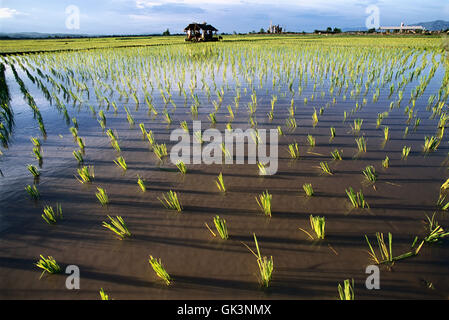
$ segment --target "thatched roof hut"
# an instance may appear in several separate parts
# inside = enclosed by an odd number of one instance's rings
[[[184,32],[192,31],[196,32],[200,32],[202,30],[207,31],[216,32],[219,30],[217,29],[211,25],[205,22],[201,24],[199,23],[192,23],[187,26],[184,30]]]
[[[202,23],[192,23],[187,26],[184,30],[185,33],[186,31],[187,36],[185,40],[188,41],[216,41],[220,40],[221,37],[214,37],[213,33],[217,34],[215,33],[219,30],[217,29],[211,25],[204,22]]]

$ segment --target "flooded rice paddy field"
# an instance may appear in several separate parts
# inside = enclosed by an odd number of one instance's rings
[[[449,66],[442,52],[435,49],[377,48],[283,44],[220,44],[209,45],[101,50],[3,57],[3,73],[7,88],[2,87],[3,146],[0,161],[0,299],[98,299],[100,287],[113,299],[339,299],[337,285],[354,278],[355,299],[448,299],[449,248],[445,239],[448,222],[444,183],[448,177],[449,146],[444,129],[447,124]],[[227,128],[280,129],[278,169],[276,175],[260,175],[258,164],[186,164],[187,173],[183,175],[167,156],[159,160],[154,149],[166,143],[168,154],[176,141],[170,141],[170,133],[185,120],[191,136],[193,119],[201,120],[203,131],[212,126],[224,133]],[[244,244],[255,250],[254,233],[262,256],[272,257],[274,267],[268,287],[261,286],[257,259]],[[380,270],[380,290],[367,290],[365,268],[373,262],[365,234],[376,253]],[[121,216],[132,236],[120,240],[102,224],[110,217]],[[64,269],[70,264],[80,267],[80,290],[66,290]],[[61,268],[60,274],[44,273],[35,265],[41,255],[53,257]],[[160,259],[172,280],[169,286],[158,277],[148,261],[150,256]],[[63,218],[51,225],[42,218],[44,207],[61,205]],[[317,240],[309,222],[310,215],[325,217],[325,238]],[[183,211],[168,210],[159,199],[171,191],[177,192]],[[376,233],[383,233],[388,248],[388,233],[392,235],[392,258],[380,254]],[[271,196],[271,217],[263,213],[255,198],[267,191]],[[351,186],[355,193],[361,191],[368,206],[355,208],[347,194]],[[230,239],[222,240],[214,225],[214,216],[225,219]],[[90,182],[81,183],[78,170],[85,166],[95,172]],[[96,196],[99,187],[105,190],[110,202],[103,207]],[[220,192],[215,181],[222,172],[226,192]],[[24,187],[36,187],[40,196],[34,200]],[[312,184],[314,196],[306,196],[303,184]],[[123,170],[114,161],[122,155],[128,169]],[[375,172],[370,181],[363,173],[370,165]],[[26,167],[31,164],[41,174],[36,179]],[[330,154],[337,149],[342,159],[338,161]],[[138,186],[138,176],[144,181],[146,192]],[[288,149],[297,143],[299,156]],[[83,160],[80,164],[72,152],[78,151]],[[40,147],[33,145],[32,137],[39,139]],[[320,167],[327,162],[329,174]]]

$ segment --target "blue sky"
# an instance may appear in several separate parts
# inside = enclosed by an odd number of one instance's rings
[[[324,29],[329,26],[342,28],[363,27],[368,15],[365,11],[368,6],[375,5],[379,8],[380,25],[399,25],[402,21],[408,24],[440,19],[449,21],[449,1],[445,0],[323,0],[208,0],[40,0],[0,0],[0,32],[31,32],[97,34],[134,34],[159,33],[168,28],[173,33],[180,33],[187,24],[193,21],[201,22],[206,21],[212,24],[222,32],[246,32],[262,28],[266,29],[270,22],[284,26],[289,31],[312,31],[316,29]],[[79,29],[67,29],[66,22],[69,16],[66,12],[66,8],[71,5],[79,7]]]

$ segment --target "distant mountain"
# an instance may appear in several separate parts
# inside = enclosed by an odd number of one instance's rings
[[[0,39],[36,39],[57,38],[75,38],[86,37],[89,35],[81,34],[68,34],[58,33],[52,34],[48,33],[28,32],[20,32],[16,33],[0,33]]]
[[[434,31],[445,30],[449,29],[449,21],[437,20],[433,21],[427,22],[414,23],[410,25],[415,25],[422,26],[427,30]]]

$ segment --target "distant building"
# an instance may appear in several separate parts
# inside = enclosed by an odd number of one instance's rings
[[[279,26],[281,25],[272,25],[272,22],[270,22],[270,25],[267,30],[267,33],[271,33],[276,34],[282,33],[283,29],[283,28]]]
[[[390,32],[392,32],[390,31],[402,33],[405,32],[411,33],[415,33],[418,31],[425,31],[425,28],[421,26],[407,26],[402,22],[400,26],[386,26],[378,28],[382,31]]]

